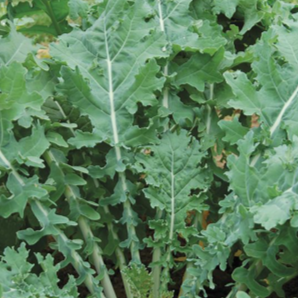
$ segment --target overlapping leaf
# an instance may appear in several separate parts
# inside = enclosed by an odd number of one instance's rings
[[[60,268],[60,265],[54,265],[54,259],[49,254],[45,258],[38,254],[37,257],[39,263],[43,269],[43,271],[39,276],[32,272],[31,271],[34,265],[27,261],[29,254],[25,247],[24,242],[17,251],[7,247],[1,260],[0,265],[0,269],[2,296],[6,298],[12,298],[16,297],[23,298],[31,297],[37,295],[41,297],[57,297],[57,295],[69,298],[78,297],[77,287],[73,276],[71,276],[67,284],[61,289],[57,286],[59,281],[57,273]]]
[[[82,113],[88,115],[94,125],[94,132],[98,141],[108,140],[112,144],[124,143],[133,137],[136,141],[146,130],[132,127],[133,121],[132,115],[136,112],[138,101],[145,105],[151,105],[155,103],[155,97],[152,92],[161,88],[163,80],[155,78],[154,74],[158,72],[159,68],[153,60],[145,65],[146,61],[155,57],[166,56],[162,49],[165,43],[161,34],[156,31],[149,32],[154,28],[151,21],[144,22],[150,10],[145,3],[138,1],[132,6],[125,1],[118,0],[113,3],[109,1],[104,3],[105,11],[90,29],[85,32],[76,31],[68,35],[62,36],[59,45],[52,45],[51,53],[56,60],[65,61],[68,66],[61,69],[64,82],[59,89],[69,96],[69,100],[79,107]],[[120,17],[124,18],[122,22],[118,23]]]
[[[159,0],[155,1],[151,0],[149,2],[153,7],[155,11],[157,19],[159,23],[160,28],[165,34],[167,40],[174,51],[174,52],[178,52],[182,50],[191,51],[199,50],[200,43],[199,42],[198,36],[195,32],[191,31],[191,26],[193,25],[194,19],[190,16],[189,9],[190,4],[191,0],[182,1],[180,0],[168,1],[170,0],[163,1]]]
[[[271,31],[268,33],[264,34],[262,40],[254,47],[255,55],[258,59],[252,65],[253,69],[256,74],[256,80],[260,87],[256,88],[248,79],[244,73],[238,71],[234,73],[226,73],[225,77],[228,83],[232,88],[236,98],[229,102],[232,107],[243,110],[246,115],[256,114],[260,116],[260,120],[270,132],[270,135],[273,136],[280,132],[285,124],[289,126],[295,122],[295,112],[297,104],[298,82],[296,75],[296,66],[295,55],[289,54],[297,51],[295,43],[289,43],[290,51],[280,50],[280,54],[284,54],[288,62],[281,65],[275,57],[278,53],[274,48],[274,42],[275,34]],[[295,35],[294,31],[289,31],[276,38],[287,39],[291,39]],[[276,28],[276,32],[283,32],[282,26]],[[291,134],[295,133],[295,129],[289,128]]]
[[[13,27],[12,27],[8,36],[4,37],[3,36],[0,40],[1,53],[0,51],[0,60],[1,64],[7,65],[13,62],[16,62],[23,63],[30,52],[36,49],[33,45],[31,40],[25,37],[21,34],[16,32],[15,28]]]
[[[219,0],[215,0],[213,10],[216,14],[222,12],[229,18],[231,18],[237,10],[239,17],[244,19],[244,25],[240,33],[243,34],[249,30],[257,23],[262,19],[264,15],[264,11],[258,7],[262,5],[258,2],[266,2],[262,1],[254,0],[249,2],[241,0],[234,0],[230,1],[224,0],[223,1]],[[263,8],[266,6],[263,4]]]
[[[55,36],[72,30],[66,19],[69,13],[69,8],[68,4],[69,0],[55,0],[51,1],[37,0],[31,1],[21,1],[8,6],[8,14],[1,18],[8,18],[21,19],[25,17],[32,17],[28,24],[19,22],[21,26],[18,27],[18,31],[27,34],[31,35],[44,34],[49,34]],[[72,17],[73,15],[74,7],[72,10]],[[72,8],[74,5],[72,2]]]
[[[256,147],[253,143],[253,136],[252,131],[246,135],[244,140],[239,141],[239,149],[240,153],[239,157],[232,155],[228,157],[228,163],[230,170],[227,174],[229,178],[230,184],[230,188],[234,190],[235,194],[239,196],[239,200],[246,206],[252,206],[255,202],[255,198],[256,188],[259,182],[258,173],[256,169],[250,165],[251,155],[254,151]]]

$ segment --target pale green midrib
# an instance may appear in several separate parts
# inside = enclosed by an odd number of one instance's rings
[[[165,35],[167,37],[166,29],[165,28],[163,14],[162,9],[161,0],[157,0],[158,4],[159,15],[160,27],[161,30]],[[167,87],[165,87],[163,91],[163,98],[162,103],[165,108],[169,108],[169,88]],[[167,77],[168,75],[168,62],[167,62],[163,69],[164,76]],[[164,130],[168,130],[166,126]]]
[[[152,293],[153,297],[158,298],[160,297],[160,287],[161,265],[154,265],[152,271],[152,278],[153,282],[152,287]],[[166,35],[163,14],[161,0],[157,0],[159,15],[160,28],[162,32]],[[165,87],[163,91],[162,105],[167,109],[169,108],[169,91],[168,87]],[[153,249],[152,263],[155,263],[159,261],[161,256],[161,248],[158,247]],[[156,216],[157,220],[161,219],[163,215],[163,211],[158,208],[156,208],[157,212],[156,211]],[[163,70],[164,74],[164,76],[168,76],[168,62],[167,62]],[[168,128],[167,124],[166,123],[164,129],[165,132]]]
[[[0,158],[7,167],[7,168],[11,170],[12,173],[16,179],[20,184],[23,188],[25,185],[25,183],[22,178],[18,173],[16,170],[6,158],[0,149]],[[84,281],[87,287],[91,294],[94,294],[95,292],[93,280],[93,276],[92,275],[88,273],[86,276],[85,281]],[[78,272],[79,272],[78,263],[80,263],[80,266],[83,266],[83,261],[80,256],[76,251],[72,250],[72,256],[74,259],[74,263],[73,265],[77,271]],[[48,217],[48,213],[43,207],[38,200],[34,199],[36,200],[33,201],[46,218]],[[59,234],[59,235],[63,241],[67,244],[67,238],[63,232],[57,227],[55,227]],[[52,236],[56,239],[57,236]]]
[[[211,125],[211,108],[207,103],[207,107],[208,113],[207,111],[206,127],[206,133],[208,134],[210,133]],[[214,92],[214,84],[210,84],[210,88],[209,101],[212,101],[213,100]]]
[[[92,76],[86,68],[86,67],[82,65],[79,61],[74,59],[69,55],[68,57],[67,55],[67,60],[70,60],[82,70],[84,75],[90,80],[94,82],[96,86],[103,90],[105,94],[109,95],[109,91],[104,88],[103,87],[103,86],[98,83],[96,79]],[[135,59],[132,65],[131,66],[129,71],[125,77],[118,86],[114,89],[114,93],[124,84],[133,70],[137,62],[139,57],[146,52],[146,48],[144,51],[139,53],[139,54]],[[113,60],[113,59],[109,61],[112,62]],[[56,50],[58,49],[56,48],[55,48]],[[62,54],[64,54],[63,51]],[[106,30],[105,33],[106,35]]]
[[[244,183],[245,185],[245,191],[248,202],[249,207],[251,207],[251,199],[250,190],[248,186],[250,185],[248,181],[250,180],[247,179],[246,178]],[[249,171],[248,173],[250,167],[249,166],[249,157],[247,160],[248,168],[246,165],[244,175],[247,177],[251,176],[250,175]]]
[[[112,64],[110,58],[108,42],[107,38],[106,25],[105,18],[104,20],[104,28],[105,44],[106,54],[107,60],[106,58],[107,65],[108,77],[109,87],[109,91],[108,96],[109,94],[110,110],[110,115],[112,127],[114,142],[117,161],[121,160],[121,152],[119,147],[117,147],[119,140],[117,125],[116,118],[114,103],[114,98],[113,81],[112,68]]]
[[[290,97],[284,105],[279,114],[274,123],[270,128],[270,136],[272,136],[277,128],[280,124],[282,120],[284,114],[295,98],[297,96],[298,92],[298,85],[293,92]]]
[[[105,94],[107,94],[110,98],[110,92],[101,86],[97,81],[89,72],[84,65],[77,60],[73,59],[71,55],[67,56],[67,60],[74,62],[74,64],[79,66],[79,67],[83,72],[84,75],[90,80],[94,82],[96,86],[103,90]],[[138,61],[139,57],[146,52],[145,48],[144,51],[140,52],[138,56],[135,59],[133,63],[130,68],[129,72],[127,74],[119,84],[116,88],[113,89],[113,93],[115,94],[122,85],[126,82],[134,68],[134,67]],[[113,63],[115,59],[116,58],[110,59],[110,55],[108,51],[107,53],[109,64]],[[107,31],[105,27],[104,33],[105,37],[105,42],[106,48],[108,45],[107,39],[106,35]],[[116,55],[117,56],[120,52],[123,47],[124,48],[125,44],[124,42]],[[89,101],[93,104],[98,108],[98,107],[93,101]],[[76,40],[79,41],[84,47],[84,45],[80,40]],[[55,47],[55,49],[60,51],[59,48]],[[108,73],[110,72],[108,64]],[[129,32],[126,37],[127,39],[129,35]],[[112,116],[107,113],[105,113],[109,116]],[[104,22],[104,27],[105,25],[105,20]],[[118,108],[114,110],[118,110]],[[105,19],[105,17],[102,18]],[[62,54],[64,54],[63,51]],[[104,112],[102,109],[101,110]]]
[[[169,89],[167,86],[164,88],[163,95],[163,99],[162,103],[164,107],[168,109],[169,107]],[[167,63],[163,70],[165,78],[166,77],[168,76],[168,61]],[[165,130],[167,130],[167,127],[165,127]]]
[[[165,32],[165,28],[163,14],[162,9],[161,0],[157,0],[158,4],[159,15],[160,27],[162,32]]]
[[[172,153],[171,168],[171,219],[170,228],[169,239],[170,243],[172,242],[174,233],[175,212],[175,178],[174,169],[175,151],[174,153],[172,146],[171,149]]]
[[[111,112],[110,116],[112,125],[113,134],[115,150],[116,157],[117,161],[121,161],[122,157],[121,150],[119,146],[119,139],[117,125],[114,103],[113,77],[112,72],[112,64],[110,58],[109,45],[108,45],[106,25],[105,18],[104,20],[104,29],[105,43],[107,62],[108,73],[109,89],[110,110]],[[132,241],[130,249],[132,256],[134,260],[140,263],[140,257],[139,250],[135,248],[135,241]],[[126,176],[124,172],[120,172],[119,175],[122,187],[124,195],[128,190],[126,182]],[[130,203],[128,199],[123,203],[124,208],[125,208],[129,217],[132,218],[133,216]],[[127,229],[129,235],[129,230],[131,230],[132,234],[136,235],[135,227],[131,224],[127,223]]]

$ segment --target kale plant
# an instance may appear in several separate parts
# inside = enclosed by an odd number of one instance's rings
[[[257,297],[286,297],[285,286],[298,275],[298,122],[298,26],[297,1],[259,0],[51,0],[10,0],[0,4],[0,236],[0,296],[4,298],[43,297],[129,298],[212,297],[215,290],[218,297],[236,298]],[[223,286],[219,276],[228,276]]]

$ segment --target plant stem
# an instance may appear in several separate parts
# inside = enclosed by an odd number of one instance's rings
[[[86,286],[91,294],[98,294],[97,298],[98,297],[106,298],[103,294],[100,294],[97,288],[93,277],[90,273],[86,272],[86,274],[84,282]],[[0,149],[0,158],[6,166],[11,172],[17,181],[20,183],[21,187],[25,187],[25,183],[23,179],[1,151]],[[84,262],[79,254],[73,249],[69,248],[71,250],[72,262],[71,262],[76,271],[80,274],[82,268],[84,268]],[[69,240],[63,232],[59,228],[55,226],[58,236],[52,236],[58,244],[60,240],[64,244],[62,245],[68,247],[67,243]],[[48,211],[46,210],[38,200],[35,199],[30,202],[31,208],[35,206],[43,213],[46,219],[49,215]],[[41,227],[44,228],[42,224],[41,223]]]
[[[49,0],[43,0],[44,5],[46,6],[47,12],[47,13],[51,19],[52,22],[56,32],[57,36],[62,34],[62,31],[58,22],[54,13],[51,5],[51,1]]]
[[[152,270],[153,283],[152,288],[153,297],[159,297],[160,280],[161,270],[161,265],[154,265],[153,269]],[[160,247],[156,247],[155,249],[154,247],[153,254],[152,263],[158,262],[160,260],[161,254],[161,249]],[[169,104],[168,100],[169,94],[169,88],[165,87],[163,91],[163,98],[162,103],[165,108],[168,108],[168,104]],[[158,220],[162,218],[162,214],[163,214],[162,210],[161,210],[157,208],[156,219]],[[168,63],[164,68],[164,74],[168,76]],[[167,123],[164,128],[164,131],[167,131],[168,128]]]
[[[160,278],[161,272],[161,266],[159,265],[153,265],[152,274],[153,285],[152,286],[152,293],[153,297],[159,297]],[[152,262],[153,264],[159,261],[160,261],[161,255],[161,251],[160,247],[153,249],[153,255]],[[162,218],[162,214],[163,212],[158,207],[157,210],[156,219],[158,220]]]
[[[211,125],[211,108],[207,103],[206,108],[207,106],[207,111],[206,128],[206,134],[209,134],[210,133]],[[210,87],[209,100],[213,100],[214,92],[214,84],[210,84]]]
[[[72,265],[79,274],[84,265],[83,264],[84,262],[81,257],[75,250],[71,249]],[[86,286],[91,294],[96,294],[98,291],[96,285],[94,284],[94,280],[93,276],[89,273],[88,274],[87,272],[86,277],[84,282]],[[55,227],[59,234],[58,236],[53,236],[53,237],[58,244],[60,241],[65,245],[63,246],[67,246],[67,243],[69,240],[66,236],[59,228]],[[39,201],[35,200],[30,204],[33,204],[43,213],[46,218],[49,214]],[[102,293],[100,297],[105,297]]]
[[[161,265],[153,265],[152,274],[153,283],[152,288],[152,294],[154,298],[156,298],[160,297],[160,283],[161,269]],[[160,28],[162,32],[166,35],[162,9],[161,0],[157,0]],[[163,90],[162,106],[166,108],[169,108],[169,88],[166,86]],[[153,255],[152,262],[153,264],[158,262],[159,260],[160,262],[161,254],[161,249],[160,247],[156,247],[153,251]],[[162,214],[163,214],[162,210],[161,210],[157,208],[156,219],[158,220],[162,218]],[[168,62],[167,62],[163,69],[164,77],[168,76]],[[164,131],[165,131],[169,130],[168,129],[167,123],[164,127]]]
[[[125,256],[124,255],[121,249],[117,245],[116,251],[116,255],[118,262],[122,279],[126,294],[126,298],[133,298],[130,287],[127,280],[125,274],[124,276],[123,271],[127,265],[126,264]],[[109,233],[111,234],[115,242],[120,242],[118,236],[114,230],[114,227],[112,223],[108,223],[107,225]],[[104,206],[104,212],[109,215],[110,213],[108,206]]]
[[[112,128],[115,153],[117,162],[121,161],[122,156],[119,139],[117,123],[117,117],[115,107],[114,89],[113,82],[113,63],[110,57],[109,42],[108,44],[107,35],[106,23],[104,20],[104,28],[103,28],[105,35],[105,41],[106,59],[108,78],[109,91],[110,113],[110,117]],[[132,223],[127,222],[126,225],[128,235],[133,239],[130,245],[130,249],[132,261],[140,264],[141,260],[138,246],[135,244],[138,243],[138,239],[135,227]],[[128,191],[125,172],[120,172],[122,173],[118,173],[122,188],[123,193],[126,194]],[[129,217],[132,218],[133,216],[132,208],[129,199],[124,202],[123,207]]]
[[[116,251],[116,255],[118,262],[122,279],[126,294],[126,298],[133,298],[132,294],[131,293],[130,287],[127,280],[125,275],[121,271],[127,266],[125,257],[121,249],[117,245]],[[107,225],[109,231],[113,238],[116,243],[120,241],[116,232],[115,232],[113,224],[110,221]],[[69,123],[70,123],[64,111],[58,102],[55,101],[55,105],[56,104],[64,119]],[[105,214],[110,215],[111,213],[107,205],[103,207]],[[99,182],[95,179],[93,179],[96,188],[100,187],[99,186]],[[71,127],[70,130],[73,136],[75,136],[75,132]]]
[[[160,287],[161,265],[152,265],[154,266],[152,270],[153,283],[152,290],[153,297],[159,298],[157,297],[161,296],[159,295]],[[165,26],[163,17],[163,13],[162,9],[161,0],[157,0],[159,18],[160,26],[161,31],[166,35]],[[166,86],[163,90],[162,106],[166,108],[169,108],[169,88]],[[153,251],[153,255],[152,262],[153,264],[159,261],[160,261],[161,253],[161,249],[160,247],[156,247]],[[163,214],[162,210],[161,210],[157,208],[156,218],[157,220],[162,218],[162,214]],[[163,69],[164,77],[168,76],[168,62],[167,62]],[[168,131],[168,126],[166,125],[165,124],[164,131]]]
[[[117,298],[117,297],[108,274],[102,257],[101,250],[94,240],[93,246],[92,259],[98,275],[101,275],[103,270],[103,278],[101,281],[102,285],[107,298]],[[79,227],[86,242],[90,239],[93,239],[94,237],[93,233],[85,218],[80,216],[78,220]],[[65,184],[65,190],[64,194],[67,199],[69,204],[71,204],[71,198],[76,201],[77,198],[71,186]],[[54,162],[58,168],[59,164],[52,153],[48,150],[44,155],[44,157],[49,166]],[[64,172],[61,170],[62,174]]]

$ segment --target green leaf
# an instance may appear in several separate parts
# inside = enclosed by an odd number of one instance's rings
[[[218,14],[218,13],[223,12],[230,19],[236,11],[237,7],[238,15],[242,19],[244,19],[244,25],[240,32],[242,35],[248,31],[261,20],[264,16],[264,12],[258,9],[258,0],[253,0],[249,2],[242,0],[234,0],[230,1],[226,0],[215,0],[214,3],[213,11]]]
[[[78,220],[80,216],[85,216],[83,217],[90,219],[88,220],[92,220],[96,221],[100,219],[100,217],[98,213],[91,207],[87,204],[83,202],[78,202],[74,200],[71,203],[70,201],[70,206],[71,212],[69,216],[72,220],[76,221]]]
[[[57,35],[56,31],[54,27],[43,26],[39,25],[35,25],[28,28],[21,28],[17,31],[23,33],[24,35],[28,34],[29,35],[46,34],[47,34],[55,36]]]
[[[229,18],[231,18],[235,12],[236,10],[236,8],[240,0],[214,0],[214,6],[213,11],[218,14],[222,12],[223,13]]]
[[[144,190],[145,195],[150,201],[152,208],[157,207],[162,210],[165,210],[167,225],[167,229],[164,236],[171,242],[176,237],[176,233],[181,229],[182,233],[185,228],[184,220],[186,216],[186,212],[190,206],[192,201],[191,190],[203,190],[208,188],[210,176],[198,165],[204,156],[204,153],[200,151],[200,144],[194,139],[189,138],[186,131],[181,130],[179,134],[165,133],[159,145],[148,147],[154,156],[139,156],[138,161],[140,164],[140,170],[146,174],[146,181],[149,187]]]
[[[228,103],[234,108],[243,110],[246,115],[256,114],[260,116],[260,122],[263,122],[270,132],[270,136],[277,135],[282,128],[282,123],[291,123],[296,120],[294,111],[298,102],[295,101],[298,91],[298,82],[295,76],[296,71],[290,63],[279,64],[275,57],[275,49],[274,40],[275,36],[273,31],[263,34],[262,40],[254,47],[254,54],[256,58],[252,65],[253,69],[256,74],[256,79],[260,87],[258,88],[252,84],[244,73],[238,71],[234,73],[225,73],[225,77],[227,82],[232,88],[236,98]],[[296,49],[290,46],[293,51]],[[292,58],[292,63],[295,58]]]
[[[150,58],[167,56],[162,50],[165,42],[160,32],[150,32],[154,27],[152,21],[146,22],[142,20],[151,12],[143,1],[136,1],[134,5],[127,6],[126,1],[119,0],[112,6],[109,2],[105,8],[105,11],[90,29],[85,32],[77,31],[62,37],[58,45],[52,45],[51,54],[54,59],[67,63],[70,68],[62,67],[62,74],[64,82],[59,88],[64,94],[68,95],[73,104],[79,107],[82,113],[88,115],[95,128],[95,132],[100,136],[99,142],[108,139],[109,143],[114,144],[124,142],[132,127],[133,121],[132,115],[137,111],[137,102],[142,102],[143,105],[151,105],[157,103],[153,92],[161,88],[164,80],[155,78],[154,74],[159,71],[158,65],[152,60],[145,64]],[[104,50],[101,53],[102,57],[97,57],[97,51],[100,47]],[[75,44],[79,45],[80,56],[77,55],[77,48],[70,45]],[[90,48],[88,40],[94,37],[94,43]],[[118,18],[123,15],[123,21],[118,25]]]
[[[192,51],[200,49],[200,42],[198,37],[196,33],[191,32],[190,28],[193,22],[194,21],[190,15],[189,11],[189,7],[191,0],[180,1],[178,0],[171,1],[154,1],[154,7],[157,18],[158,24],[161,30],[165,33],[165,37],[172,47],[174,52],[178,52],[182,50],[188,51]]]
[[[28,54],[29,53],[35,50],[35,48],[32,44],[32,41],[28,38],[19,33],[16,32],[14,27],[12,27],[9,34],[5,37],[0,38],[0,46],[1,50],[0,55],[0,65],[2,64],[7,66],[13,62],[17,62],[22,63],[24,62]],[[17,74],[17,72],[14,73]]]
[[[41,209],[40,204],[36,204],[36,202],[31,203],[31,208],[34,214],[38,220],[42,228],[39,230],[34,230],[30,228],[18,232],[18,238],[27,241],[31,245],[36,243],[43,237],[48,235],[57,236],[61,236],[61,232],[57,225],[76,225],[76,223],[70,222],[68,218],[64,216],[55,214],[55,209],[48,210],[48,208],[42,207]]]
[[[70,142],[77,146],[83,141],[87,140],[86,145],[94,144],[97,137],[97,142],[101,142],[106,139],[113,144],[116,138],[119,142],[129,143],[131,139],[135,139],[135,129],[137,128],[132,126],[132,114],[136,112],[137,102],[142,100],[143,105],[150,105],[155,104],[156,100],[152,91],[159,89],[161,87],[163,80],[155,78],[153,74],[156,74],[160,67],[152,60],[142,69],[140,74],[136,76],[131,87],[125,91],[120,91],[114,94],[114,101],[118,95],[121,101],[117,100],[117,112],[111,109],[110,102],[107,100],[96,103],[95,95],[102,96],[107,96],[107,93],[101,93],[103,89],[98,86],[91,90],[87,83],[79,73],[78,69],[74,72],[67,68],[62,68],[62,74],[64,78],[64,83],[59,89],[69,95],[73,103],[81,109],[82,113],[88,115],[95,128],[94,133],[93,139],[90,133],[83,133],[77,134],[76,138],[70,140]],[[136,134],[142,136],[142,130],[139,129]],[[93,95],[92,92],[96,93]]]
[[[86,183],[86,181],[84,179],[77,175],[73,173],[69,173],[71,174],[66,174],[65,177],[65,183],[71,185],[85,185]]]
[[[32,25],[28,26],[24,25],[18,26],[18,31],[32,35],[33,34],[48,34],[56,36],[66,32],[70,32],[71,28],[66,20],[69,13],[68,0],[55,0],[49,1],[37,0],[33,0],[30,4],[21,2],[16,5],[12,6],[9,13],[13,18],[17,19],[21,19],[25,16],[30,17],[34,20]]]
[[[16,178],[15,174],[9,174],[7,182],[7,187],[13,196],[9,198],[2,196],[0,198],[0,214],[5,218],[9,217],[12,214],[16,212],[20,214],[23,218],[24,210],[29,199],[30,198],[35,198],[39,199],[47,196],[47,191],[41,187],[41,186],[38,182],[38,177],[36,176],[29,178],[22,178],[22,180]]]
[[[80,17],[82,18],[86,18],[87,16],[88,8],[89,8],[87,3],[81,0],[70,0],[68,1],[69,11],[69,15],[72,20],[76,20]]]
[[[292,262],[296,261],[296,257],[286,264],[284,263],[282,259],[276,258],[279,253],[279,246],[274,244],[270,244],[261,238],[259,241],[245,245],[244,249],[247,255],[261,260],[263,264],[277,276],[282,277],[290,276],[295,273],[295,268],[291,266],[294,264]],[[288,245],[287,240],[284,244],[286,248]]]
[[[226,45],[227,41],[223,36],[222,30],[222,26],[221,26],[214,21],[208,20],[200,20],[199,18],[199,20],[195,22],[195,31],[198,33],[199,37],[197,42],[199,46],[200,52],[205,53],[212,55],[213,55],[218,51],[224,46]]]
[[[294,217],[292,217],[290,222],[292,227],[295,228],[297,228],[298,226],[298,214],[297,213],[292,216]]]
[[[38,126],[32,128],[32,134],[28,137],[22,138],[19,142],[20,153],[22,157],[33,157],[38,158],[49,148],[50,144],[47,139],[44,133],[44,129],[42,126],[38,125]]]
[[[252,115],[255,113],[261,116],[262,112],[262,108],[260,100],[256,91],[252,84],[244,73],[237,71],[234,73],[225,73],[224,76],[227,82],[232,88],[234,95],[235,93],[238,99],[229,101],[229,104],[234,108],[243,110],[246,115]]]
[[[245,137],[244,139],[238,142],[238,149],[240,153],[239,156],[231,155],[228,158],[228,165],[231,170],[225,174],[229,177],[230,184],[230,188],[236,193],[236,199],[239,195],[239,199],[243,204],[245,206],[251,206],[255,203],[255,198],[256,188],[259,182],[258,172],[255,168],[250,165],[250,158],[256,147],[253,143],[253,134],[251,130]]]
[[[54,76],[48,71],[41,70],[39,71],[35,70],[37,71],[29,77],[27,77],[27,84],[29,92],[33,93],[34,91],[41,95],[44,101],[48,99],[49,97],[53,95],[54,91],[55,84],[57,83],[56,79],[58,79]]]
[[[192,55],[190,59],[175,70],[177,73],[175,81],[175,85],[179,86],[187,84],[194,87],[199,91],[204,91],[205,87],[205,83],[213,83],[217,82],[218,83],[222,81],[222,77],[218,70],[219,70],[219,66],[223,58],[223,51],[220,51],[212,57],[206,54],[200,54]]]
[[[260,297],[268,297],[270,293],[270,292],[266,287],[262,286],[255,280],[254,275],[254,271],[249,271],[246,269],[241,267],[235,269],[232,275],[233,279],[238,282],[241,283],[245,284],[251,291]]]
[[[52,44],[50,51],[53,59],[66,65],[61,68],[61,73],[63,81],[59,86],[58,90],[68,97],[69,101],[80,110],[81,115],[86,115],[90,120],[93,127],[92,133],[98,137],[98,143],[105,142],[114,148],[117,163],[123,160],[123,145],[130,146],[132,139],[134,144],[151,142],[157,139],[151,128],[151,121],[146,127],[140,127],[134,123],[134,114],[138,112],[138,107],[144,107],[157,105],[156,92],[161,90],[165,79],[156,77],[160,68],[154,59],[168,56],[164,48],[166,44],[163,34],[156,29],[155,22],[152,18],[152,9],[146,2],[139,0],[133,2],[122,0],[104,1],[99,4],[99,17],[87,31],[73,30],[70,34],[61,36],[58,44]],[[116,183],[117,195],[111,196],[111,202],[115,204],[124,200],[124,212],[120,222],[127,225],[128,240],[121,243],[125,246],[130,245],[133,259],[137,261],[138,257],[137,251],[139,244],[134,225],[138,222],[137,214],[132,209],[130,204],[135,201],[130,192],[135,193],[135,187],[131,188],[132,183],[127,180],[126,173],[121,172]]]
[[[250,298],[250,296],[244,292],[243,291],[239,291],[236,296],[236,298]]]
[[[91,148],[95,146],[96,146],[97,143],[101,141],[101,138],[99,134],[93,132],[93,133],[76,130],[75,132],[75,136],[69,139],[68,138],[68,143],[73,146],[74,146],[78,149],[80,149],[83,147],[87,147]]]
[[[147,270],[144,265],[139,266],[135,264],[134,264],[129,267],[126,267],[123,271],[123,272],[126,277],[131,288],[132,293],[133,297],[146,298],[151,289],[153,281],[151,275]]]
[[[19,247],[18,252],[11,248],[6,248],[4,252],[4,256],[3,261],[12,266],[12,272],[23,275],[29,271],[33,268],[33,265],[23,260],[27,260],[29,253],[26,249],[25,243],[21,243],[23,244]]]
[[[58,145],[58,146],[67,148],[68,146],[68,145],[61,135],[55,132],[48,132],[46,135],[47,140],[51,143]]]
[[[273,26],[273,31],[277,34],[278,38],[277,43],[276,41],[276,46],[281,54],[284,56],[289,64],[296,69],[298,68],[298,53],[297,55],[298,45],[297,40],[295,37],[297,36],[298,28],[297,22],[296,22],[292,20],[287,20],[285,23],[286,26],[281,25],[277,26],[277,25]]]
[[[3,121],[12,121],[28,119],[23,126],[27,128],[30,127],[31,120],[31,116],[43,117],[43,113],[41,110],[41,105],[43,104],[43,100],[39,94],[35,93],[31,93],[28,89],[26,82],[26,69],[20,64],[14,62],[6,66],[1,67],[0,72],[0,87],[1,91],[0,98],[0,113],[4,113],[2,115]],[[18,88],[13,87],[18,85]],[[11,128],[11,123],[9,123],[9,124]]]
[[[57,276],[58,272],[60,269],[60,265],[54,265],[54,260],[52,256],[48,254],[44,257],[39,254],[36,255],[38,261],[43,271],[38,275],[37,275],[31,271],[34,265],[28,262],[29,253],[26,249],[25,243],[22,243],[17,251],[11,248],[6,248],[0,262],[0,276],[1,282],[0,291],[1,297],[10,298],[19,297],[17,298],[38,297],[43,297],[52,298],[57,297],[74,298],[78,297],[77,286],[74,278],[70,275],[69,281],[61,289],[58,285],[59,280]]]
[[[290,192],[281,195],[261,206],[252,206],[251,211],[254,215],[254,221],[262,225],[266,230],[270,230],[275,227],[279,225],[283,225],[287,220],[291,218],[291,211],[298,202],[298,195]]]
[[[173,113],[173,117],[176,123],[180,125],[183,127],[187,126],[188,123],[192,123],[195,116],[192,107],[184,104],[181,101],[178,95],[170,91],[168,97],[169,95],[169,110]]]
[[[223,131],[225,132],[225,136],[223,139],[223,141],[230,143],[232,145],[236,144],[239,140],[243,138],[244,136],[249,130],[248,128],[242,126],[239,122],[237,117],[234,117],[232,121],[228,121],[224,120],[219,121],[218,124]]]

